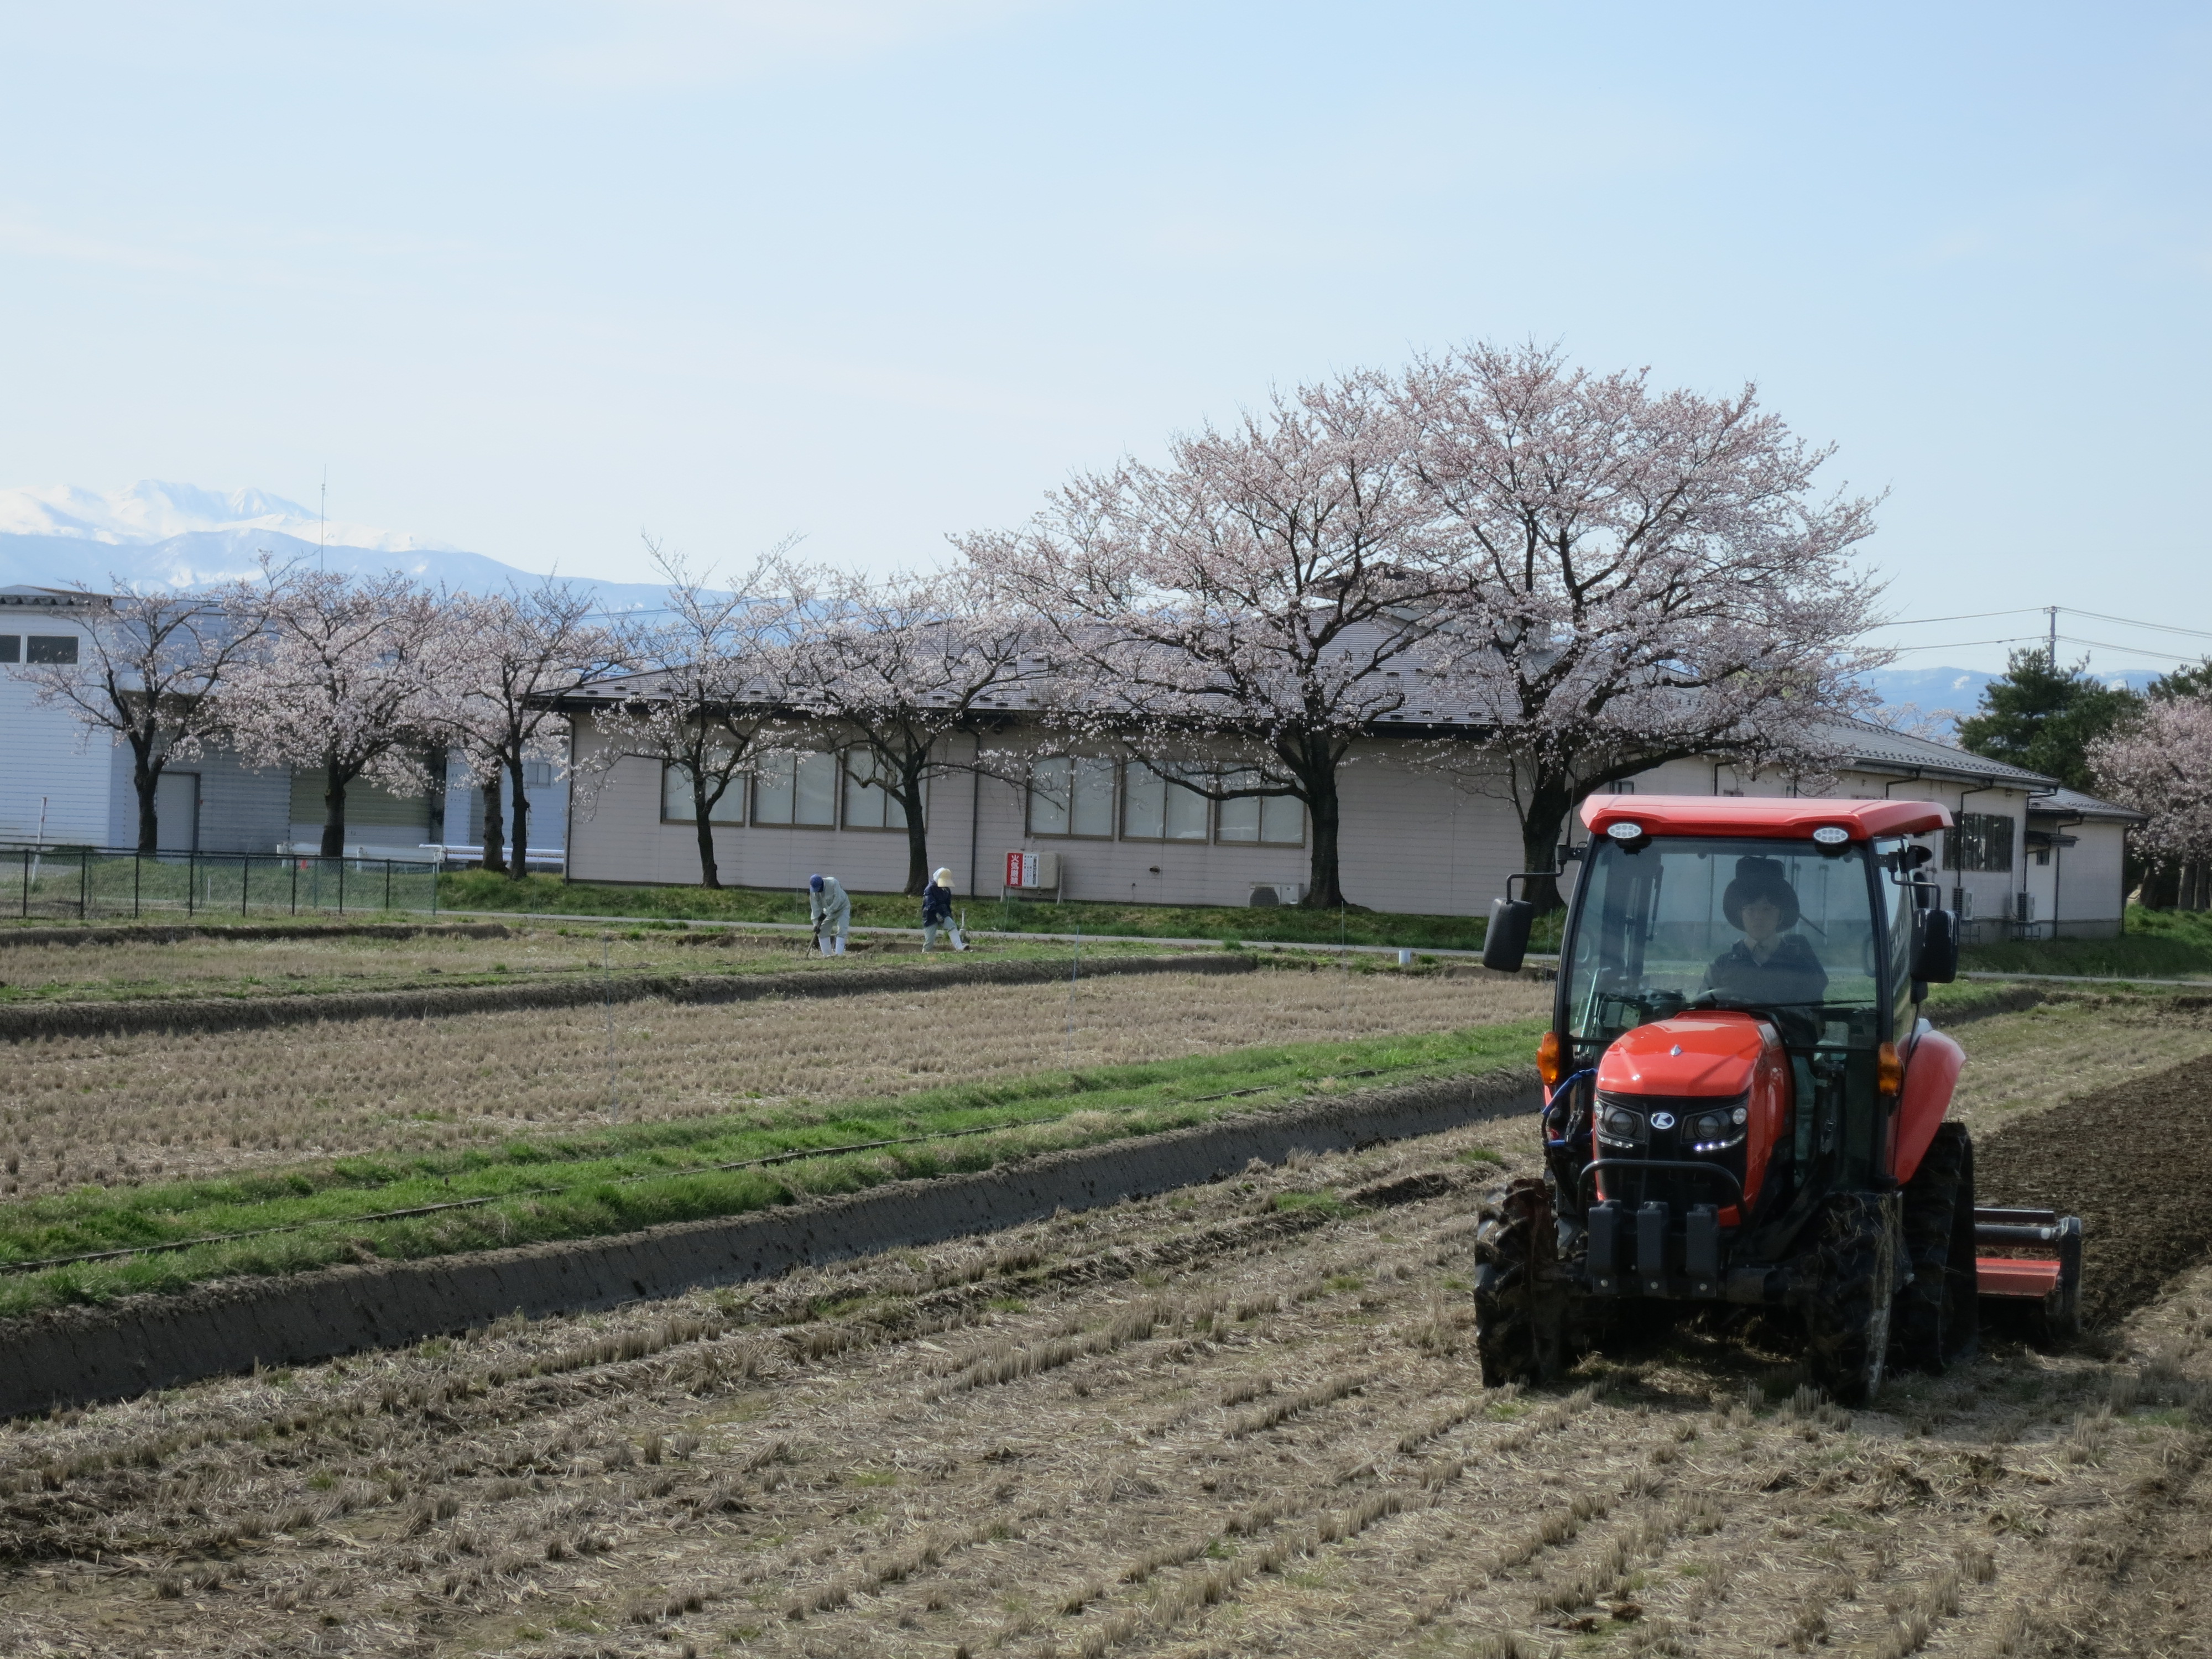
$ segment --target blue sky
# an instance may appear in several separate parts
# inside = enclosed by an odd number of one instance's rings
[[[2201,508],[2212,317],[2212,19],[2198,7],[1954,6],[865,3],[589,5],[541,3],[0,7],[0,487],[166,477],[313,499],[327,466],[332,517],[413,531],[529,568],[635,579],[643,529],[701,560],[735,561],[793,530],[816,556],[880,567],[939,557],[945,532],[1020,518],[1057,479],[1299,380],[1477,337],[1559,341],[1580,361],[1722,392],[1749,378],[1803,435],[1838,445],[1833,479],[1892,493],[1868,558],[1893,577],[1896,614],[1917,617],[2051,604],[2212,631],[2212,544]],[[1941,661],[1994,666],[2026,617],[1899,631]],[[2103,667],[2152,666],[2203,641],[2073,620]]]

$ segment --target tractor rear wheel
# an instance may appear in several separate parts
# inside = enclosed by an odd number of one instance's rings
[[[1899,1286],[1893,1320],[1901,1363],[1938,1375],[1954,1360],[1972,1354],[1978,1337],[1978,1316],[1973,1238],[1973,1164],[1971,1138],[1964,1124],[1942,1123],[1902,1196],[1903,1259],[1899,1262]]]
[[[1869,1403],[1878,1391],[1884,1374],[1897,1273],[1898,1200],[1894,1194],[1847,1192],[1832,1195],[1814,1224],[1812,1249],[1803,1265],[1803,1310],[1808,1365],[1814,1381],[1841,1404],[1855,1407]]]
[[[1556,1225],[1548,1193],[1542,1181],[1522,1177],[1510,1183],[1498,1204],[1487,1212],[1475,1238],[1476,1346],[1485,1387],[1548,1381],[1558,1375],[1563,1362],[1565,1316],[1565,1287],[1556,1275]]]

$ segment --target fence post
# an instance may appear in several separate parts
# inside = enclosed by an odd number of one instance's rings
[[[90,848],[80,849],[80,920],[89,920],[89,884],[88,880]]]
[[[250,878],[251,853],[241,855],[241,918],[247,916],[247,892]]]
[[[133,857],[134,870],[133,919],[138,920],[142,915],[141,893],[143,877],[143,852],[134,849]]]
[[[388,913],[392,907],[391,901],[391,889],[392,868],[392,860],[386,859],[384,909]]]
[[[21,891],[21,916],[27,921],[32,854],[29,849],[21,849],[21,855],[22,868]]]
[[[196,915],[197,877],[197,862],[196,851],[187,851],[187,914],[189,918]]]
[[[345,862],[342,854],[337,861],[337,912],[342,917],[344,913],[344,888]]]

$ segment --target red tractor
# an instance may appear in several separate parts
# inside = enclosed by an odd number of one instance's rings
[[[1511,1182],[1477,1235],[1477,1340],[1486,1384],[1555,1376],[1579,1349],[1696,1309],[1764,1308],[1795,1313],[1814,1379],[1848,1405],[1872,1397],[1890,1359],[1936,1372],[1975,1344],[1982,1297],[2025,1303],[2053,1334],[2074,1327],[2080,1273],[2080,1221],[2046,1212],[1976,1210],[1971,1138],[1946,1116],[1964,1054],[1919,1016],[1928,986],[1955,976],[1956,921],[1923,871],[1934,850],[1916,838],[1951,827],[1946,809],[1922,801],[1593,796],[1581,811],[1589,831],[1563,936],[1553,1023],[1540,1046],[1546,1176]],[[1514,970],[1524,957],[1534,908],[1510,890],[1492,908],[1485,963]],[[2051,1251],[1977,1260],[1977,1243]]]

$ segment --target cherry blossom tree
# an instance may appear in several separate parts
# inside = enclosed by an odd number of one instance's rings
[[[36,687],[39,703],[65,708],[88,732],[106,732],[111,742],[130,747],[137,804],[137,848],[150,854],[160,846],[156,802],[160,777],[169,761],[193,759],[221,729],[227,678],[258,641],[265,595],[245,582],[191,595],[133,592],[119,576],[109,594],[77,587],[88,603],[84,616],[85,651],[75,663],[33,665],[16,672]]]
[[[2102,790],[2116,801],[2148,815],[2132,834],[2136,850],[2153,871],[2169,902],[2196,910],[2212,908],[2212,696],[2181,696],[2148,698],[2139,714],[2121,728],[2093,744],[2088,754]]]
[[[1214,799],[1285,795],[1303,802],[1310,822],[1308,907],[1340,906],[1340,774],[1357,739],[1446,678],[1474,593],[1465,559],[1411,464],[1405,420],[1381,377],[1362,373],[1279,395],[1225,429],[1209,426],[1171,440],[1165,466],[1127,460],[1109,472],[1077,475],[1023,528],[958,539],[973,565],[1026,605],[1051,656],[1050,717],[1097,743],[1119,745]]]
[[[400,791],[423,791],[432,784],[422,751],[434,738],[440,683],[453,640],[441,604],[396,570],[360,580],[336,573],[279,570],[264,564],[269,584],[260,648],[233,671],[225,702],[228,727],[240,753],[255,764],[317,772],[323,778],[325,817],[320,842],[322,856],[343,856],[348,793],[353,783],[365,780]]]
[[[1414,365],[1402,380],[1398,406],[1412,429],[1410,463],[1429,501],[1449,519],[1480,592],[1478,617],[1454,642],[1455,694],[1484,738],[1472,774],[1510,799],[1520,818],[1526,870],[1551,872],[1565,817],[1587,793],[1674,758],[1727,754],[1752,765],[1817,766],[1828,754],[1823,724],[1868,701],[1856,678],[1887,657],[1854,642],[1875,621],[1878,585],[1849,568],[1848,550],[1873,532],[1872,500],[1814,494],[1813,476],[1832,451],[1809,447],[1759,404],[1753,387],[1723,399],[1651,389],[1645,372],[1595,375],[1571,367],[1555,349],[1480,345]]]
[[[528,811],[524,775],[529,760],[556,758],[566,725],[555,700],[616,673],[620,653],[613,631],[592,622],[596,601],[568,583],[550,580],[523,592],[447,597],[451,643],[439,656],[444,665],[434,719],[482,790],[485,818],[481,867],[521,879],[527,873]],[[514,801],[511,860],[503,847],[508,830],[502,795]]]
[[[846,768],[860,789],[878,791],[896,810],[886,811],[887,826],[902,818],[910,856],[905,892],[918,896],[929,884],[932,865],[927,848],[927,787],[933,778],[989,766],[987,756],[957,756],[953,741],[988,708],[1018,696],[1036,676],[1034,623],[981,568],[970,564],[940,572],[899,574],[878,582],[848,574],[830,574],[796,635],[783,681],[791,707],[854,739]]]
[[[633,668],[622,702],[596,720],[606,744],[585,764],[587,789],[602,783],[623,757],[643,757],[682,773],[690,793],[703,885],[720,887],[712,830],[715,807],[757,764],[789,747],[795,728],[782,696],[793,635],[811,599],[807,574],[787,561],[788,541],[769,551],[726,589],[710,587],[711,571],[697,571],[648,540],[647,548],[670,584],[665,610],[624,629],[618,655]]]

